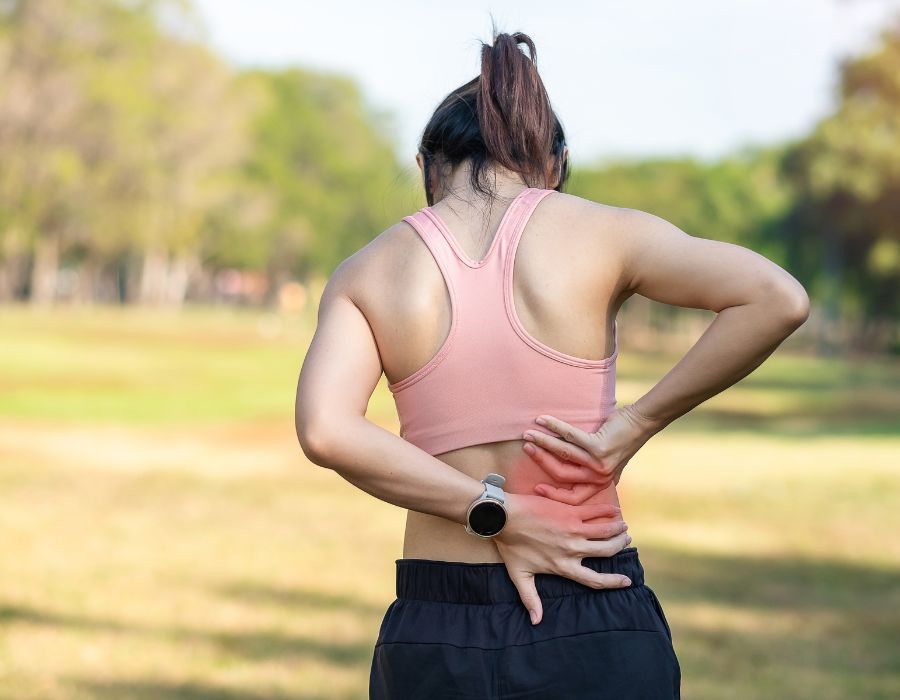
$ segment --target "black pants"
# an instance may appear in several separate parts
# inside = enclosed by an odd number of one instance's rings
[[[472,563],[405,558],[396,560],[396,599],[388,606],[376,641],[370,675],[370,700],[439,700],[450,699],[555,700],[582,699],[639,700],[670,700],[680,698],[681,669],[673,647],[670,628],[654,591],[644,583],[644,571],[635,546],[627,547],[610,557],[587,557],[581,563],[597,572],[625,574],[633,581],[631,587],[616,589],[595,589],[553,574],[536,574],[536,586],[545,610],[540,624],[533,626],[503,563]]]

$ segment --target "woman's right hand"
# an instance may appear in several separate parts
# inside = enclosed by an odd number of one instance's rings
[[[582,565],[581,559],[593,556],[609,557],[630,544],[631,538],[626,534],[627,526],[621,518],[621,509],[606,503],[571,505],[540,496],[506,492],[507,521],[500,533],[492,538],[525,607],[529,610],[533,624],[539,623],[542,618],[542,603],[537,591],[534,577],[536,573],[557,574],[594,588],[613,588],[626,587],[632,583],[627,577],[616,574],[602,574]]]

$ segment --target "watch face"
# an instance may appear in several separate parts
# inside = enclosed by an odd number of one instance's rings
[[[506,521],[506,512],[501,505],[493,501],[487,501],[479,502],[471,511],[469,517],[470,528],[480,535],[485,536],[491,536],[497,534],[503,527]]]

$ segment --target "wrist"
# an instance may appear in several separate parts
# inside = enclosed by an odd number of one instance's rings
[[[521,526],[522,519],[519,513],[520,504],[517,502],[521,495],[512,493],[505,492],[506,499],[505,502],[507,516],[505,524],[501,531],[491,538],[495,540],[503,540],[512,536]]]
[[[506,495],[502,488],[505,482],[505,476],[493,472],[488,474],[479,484],[484,488],[481,492],[470,504],[467,509],[464,528],[468,534],[482,538],[489,539],[499,534],[505,526],[507,520]]]
[[[457,511],[457,515],[454,519],[456,522],[464,526],[468,524],[468,510],[471,504],[483,494],[484,490],[484,484],[476,479],[470,478],[465,491],[464,501],[461,507]]]
[[[668,424],[665,420],[648,414],[637,402],[624,406],[623,409],[644,437],[648,439],[663,429]]]

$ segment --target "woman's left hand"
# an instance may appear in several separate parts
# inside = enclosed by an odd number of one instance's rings
[[[630,404],[614,410],[595,433],[588,433],[552,416],[546,415],[539,416],[536,422],[545,421],[543,426],[560,437],[537,431],[525,431],[523,448],[555,481],[571,484],[568,488],[539,483],[533,489],[540,495],[572,505],[580,505],[599,492],[618,482],[627,463],[646,441],[661,428],[637,413]]]
[[[534,485],[534,492],[542,496],[571,505],[581,505],[608,486],[601,486],[597,474],[582,466],[563,460],[552,451],[537,442],[540,438],[526,442],[525,450],[533,460],[537,463],[556,481],[569,484],[565,486],[555,487],[543,482]],[[568,449],[562,446],[553,446],[560,451]]]

